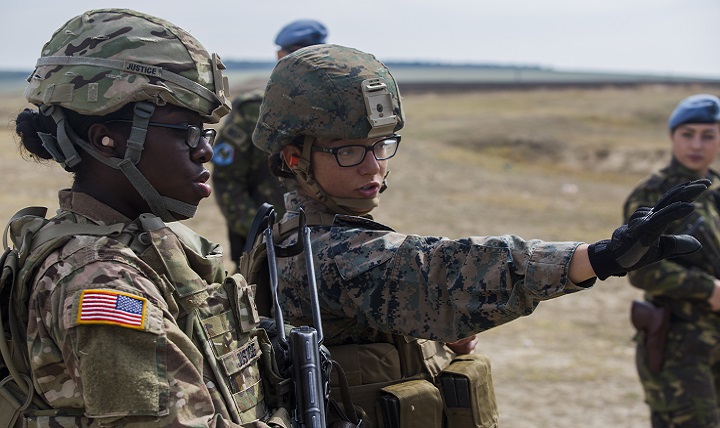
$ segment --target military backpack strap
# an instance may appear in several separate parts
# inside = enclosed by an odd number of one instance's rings
[[[43,245],[49,242],[68,237],[80,235],[103,236],[117,236],[123,231],[124,227],[121,223],[108,226],[104,225],[68,223],[55,224],[50,227],[45,226],[33,233],[25,232],[18,250],[21,255],[27,255]],[[30,216],[45,219],[47,212],[47,207],[32,206],[24,208],[15,213],[6,225],[3,234],[3,245],[5,249],[9,248],[8,239],[8,234],[11,224],[16,220],[22,217]]]
[[[26,284],[32,276],[36,268],[53,251],[64,244],[71,236],[84,235],[108,236],[119,235],[122,230],[122,225],[109,226],[88,224],[52,224],[46,219],[47,207],[32,206],[21,209],[11,217],[3,232],[3,245],[5,249],[0,262],[2,269],[0,276],[0,330],[3,336],[0,341],[0,371],[4,377],[0,381],[0,427],[12,426],[22,413],[30,409],[34,412],[50,411],[50,407],[36,394],[30,375],[30,367],[27,354],[24,347],[25,337],[24,327],[15,307],[18,301],[23,300],[30,294]],[[28,222],[21,222],[13,232],[17,236],[14,240],[17,248],[10,248],[8,237],[14,222],[28,217]]]
[[[17,250],[6,248],[0,260],[2,267],[2,273],[0,277],[0,332],[4,335],[0,339],[0,384],[0,427],[10,427],[15,426],[16,422],[22,413],[35,401],[37,406],[44,406],[38,408],[48,408],[38,398],[35,393],[31,378],[22,369],[18,369],[18,366],[24,367],[25,364],[16,364],[15,343],[12,339],[12,333],[8,333],[5,323],[11,317],[4,309],[5,305],[9,308],[11,299],[12,283],[17,273]]]
[[[4,251],[0,260],[0,265],[2,269],[0,273],[0,332],[2,336],[0,340],[0,381],[0,427],[11,427],[15,425],[21,414],[33,404],[37,409],[48,409],[47,405],[36,395],[29,373],[29,366],[23,353],[18,346],[19,339],[17,324],[11,302],[20,267],[18,249],[9,247],[8,234],[12,222],[22,217],[32,216],[44,219],[48,209],[44,207],[28,207],[19,211],[11,217],[3,232],[3,241]]]
[[[82,235],[101,236],[107,236],[112,237],[120,235],[124,228],[124,225],[120,223],[108,226],[103,225],[83,224],[78,224],[73,223],[69,224],[60,224],[44,228],[39,231],[33,237],[29,250],[31,252],[46,243],[55,239],[65,237]]]
[[[21,217],[28,216],[33,216],[38,217],[45,218],[47,211],[47,207],[34,206],[28,207],[22,209],[13,215],[6,225],[4,229],[3,236],[3,249],[9,249],[8,238],[8,233],[11,223],[15,220]]]

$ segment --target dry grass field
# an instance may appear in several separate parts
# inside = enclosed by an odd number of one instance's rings
[[[514,91],[455,94],[409,94],[403,99],[408,121],[399,155],[391,161],[389,186],[374,217],[402,232],[452,237],[514,233],[529,239],[592,241],[608,237],[621,220],[621,204],[632,186],[649,172],[667,162],[669,144],[665,127],[666,117],[680,99],[695,92],[720,92],[718,87],[684,86],[649,86],[630,89],[584,89]],[[480,334],[478,350],[492,358],[494,381],[503,428],[649,427],[647,412],[634,368],[633,331],[629,322],[629,304],[640,294],[621,278],[599,283],[589,291],[542,303],[533,315]],[[0,115],[9,126],[0,129],[0,168],[5,188],[0,194],[0,218],[6,219],[24,205],[44,205],[56,210],[56,190],[69,184],[70,178],[58,166],[42,166],[20,159],[9,124],[24,105],[20,92],[0,94]],[[214,240],[226,245],[225,227],[214,200],[206,200],[189,225]]]

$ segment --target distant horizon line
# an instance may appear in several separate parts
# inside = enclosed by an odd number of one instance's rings
[[[711,74],[683,72],[639,71],[630,71],[591,69],[565,68],[547,65],[528,63],[506,63],[485,61],[481,62],[453,62],[441,60],[406,60],[390,59],[381,61],[390,68],[438,68],[461,69],[507,70],[526,71],[538,71],[562,74],[570,73],[575,74],[596,74],[656,77],[697,78],[716,80],[720,79],[720,74]],[[267,60],[231,58],[222,60],[228,71],[261,70],[271,70],[277,62],[276,60]],[[22,69],[11,67],[4,68],[0,65],[0,73],[4,79],[19,76],[23,73],[25,78],[31,73],[33,69]]]
[[[561,67],[531,63],[515,63],[484,61],[477,61],[421,60],[380,59],[387,67],[413,67],[467,69],[525,70],[542,71],[558,73],[577,73],[644,76],[664,77],[668,76],[720,79],[720,73],[715,74],[696,72],[691,72],[635,71]],[[228,65],[239,66],[247,66],[260,65],[272,67],[276,64],[275,60],[240,59],[234,58],[222,59],[228,69],[236,69]]]
[[[554,71],[556,67],[533,64],[524,64],[484,62],[447,62],[439,60],[384,60],[383,63],[388,66],[442,67],[457,68],[489,68],[512,69],[526,69]],[[272,68],[278,62],[274,60],[241,59],[231,58],[222,60],[228,69],[232,69],[249,67],[256,68]],[[30,73],[33,70],[11,67],[4,67],[0,66],[0,72],[13,72],[17,73],[24,72]]]

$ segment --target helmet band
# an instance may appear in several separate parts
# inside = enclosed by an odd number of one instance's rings
[[[83,65],[108,68],[130,73],[152,76],[177,85],[194,93],[211,102],[219,102],[222,106],[227,92],[225,85],[228,79],[224,78],[214,82],[216,91],[212,92],[198,83],[175,73],[165,70],[160,67],[132,62],[90,57],[47,56],[39,58],[35,67],[48,66]],[[50,93],[45,93],[45,102],[50,103],[63,100],[57,100],[56,97],[62,97],[62,92],[55,95],[55,90],[51,90],[52,86],[48,88]],[[213,55],[213,71],[221,75],[219,71],[225,68],[217,55]]]

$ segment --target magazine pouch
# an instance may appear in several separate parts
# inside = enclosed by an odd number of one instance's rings
[[[440,392],[432,383],[422,379],[416,379],[388,386],[381,389],[379,404],[381,416],[381,426],[388,428],[413,428],[417,427],[436,428],[442,428],[443,412],[443,406]]]
[[[498,424],[498,414],[491,374],[490,361],[486,356],[479,354],[467,354],[457,356],[449,366],[441,373],[439,381],[442,391],[446,416],[448,420],[448,426],[455,428],[496,428]]]

